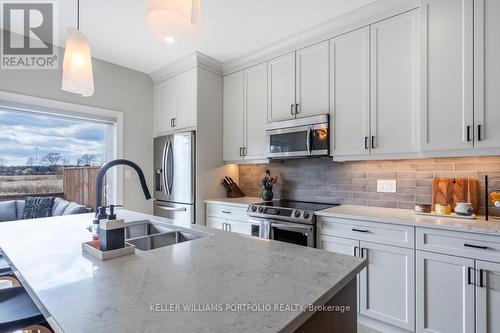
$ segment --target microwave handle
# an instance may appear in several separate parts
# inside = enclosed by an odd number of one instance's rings
[[[310,126],[307,130],[306,139],[306,144],[308,153],[311,154],[312,149],[311,144],[311,134],[312,130]]]

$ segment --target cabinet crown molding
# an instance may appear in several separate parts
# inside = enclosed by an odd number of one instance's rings
[[[149,74],[155,84],[170,78],[195,67],[199,67],[217,74],[222,75],[222,63],[215,59],[201,53],[197,51],[177,60]]]

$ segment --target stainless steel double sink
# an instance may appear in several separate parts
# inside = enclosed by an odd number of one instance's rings
[[[139,223],[129,225],[125,227],[125,237],[127,242],[136,246],[137,249],[145,251],[167,246],[192,240],[199,238],[204,237],[204,233],[187,230],[173,225],[169,226],[161,225],[148,220],[146,220]]]

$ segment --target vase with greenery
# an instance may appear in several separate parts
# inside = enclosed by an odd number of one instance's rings
[[[263,189],[261,195],[262,199],[265,201],[271,201],[273,198],[273,193],[272,189],[274,184],[277,182],[278,178],[276,175],[272,176],[271,177],[271,173],[269,169],[267,169],[264,177],[262,180]]]

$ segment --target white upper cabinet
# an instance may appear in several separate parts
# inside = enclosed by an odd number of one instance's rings
[[[176,118],[176,108],[177,102],[175,90],[175,82],[173,78],[166,80],[161,82],[155,85],[154,91],[155,103],[155,129],[156,135],[168,132],[173,130],[173,123],[172,119]]]
[[[268,61],[268,73],[269,119],[271,121],[285,120],[288,119],[295,118],[295,52],[293,52]]]
[[[416,277],[417,285],[417,312],[416,333],[474,333],[474,320],[475,316],[474,309],[474,259],[456,257],[421,251],[417,251],[417,273]]]
[[[487,333],[500,332],[500,316],[498,315],[500,312],[500,264],[477,260],[476,263],[476,333]]]
[[[474,127],[475,147],[480,148],[500,148],[500,95],[497,90],[500,85],[500,40],[499,36],[500,26],[500,1],[496,0],[474,0],[474,49],[475,53],[474,60],[474,70],[475,74],[474,81],[474,103]]]
[[[330,42],[330,106],[331,145],[332,154],[337,156],[350,155],[362,155],[369,154],[369,148],[368,144],[370,120],[370,110],[369,105],[370,101],[369,90],[370,85],[369,60],[369,49],[370,41],[369,26],[334,38]]]
[[[196,126],[197,120],[197,72],[196,68],[191,70],[187,71],[180,74],[175,77],[176,83],[177,104],[175,121],[174,122],[175,129],[183,129]]]
[[[268,105],[267,94],[268,90],[267,83],[267,63],[263,63],[244,70],[245,92],[245,131],[244,158],[247,159],[257,160],[266,158],[266,137],[265,126],[267,122],[267,109]]]
[[[160,135],[179,130],[196,127],[197,121],[197,78],[196,67],[161,82],[155,85],[154,93],[155,97],[155,129],[156,135]]]
[[[237,161],[243,159],[244,133],[244,72],[240,71],[226,76],[223,79],[223,161]]]
[[[297,118],[321,114],[325,114],[329,112],[329,44],[327,40],[296,51],[296,106],[294,110],[296,114]]]
[[[418,11],[414,10],[379,22],[371,26],[371,154],[393,154],[418,152],[420,147],[419,136],[419,120],[420,116],[418,79],[419,75],[418,47],[419,43],[418,22]]]
[[[473,145],[474,130],[473,119],[473,0],[422,0],[421,5],[421,32],[424,39],[422,46],[422,88],[423,94],[421,115],[422,123],[422,149],[431,151],[471,149]]]

